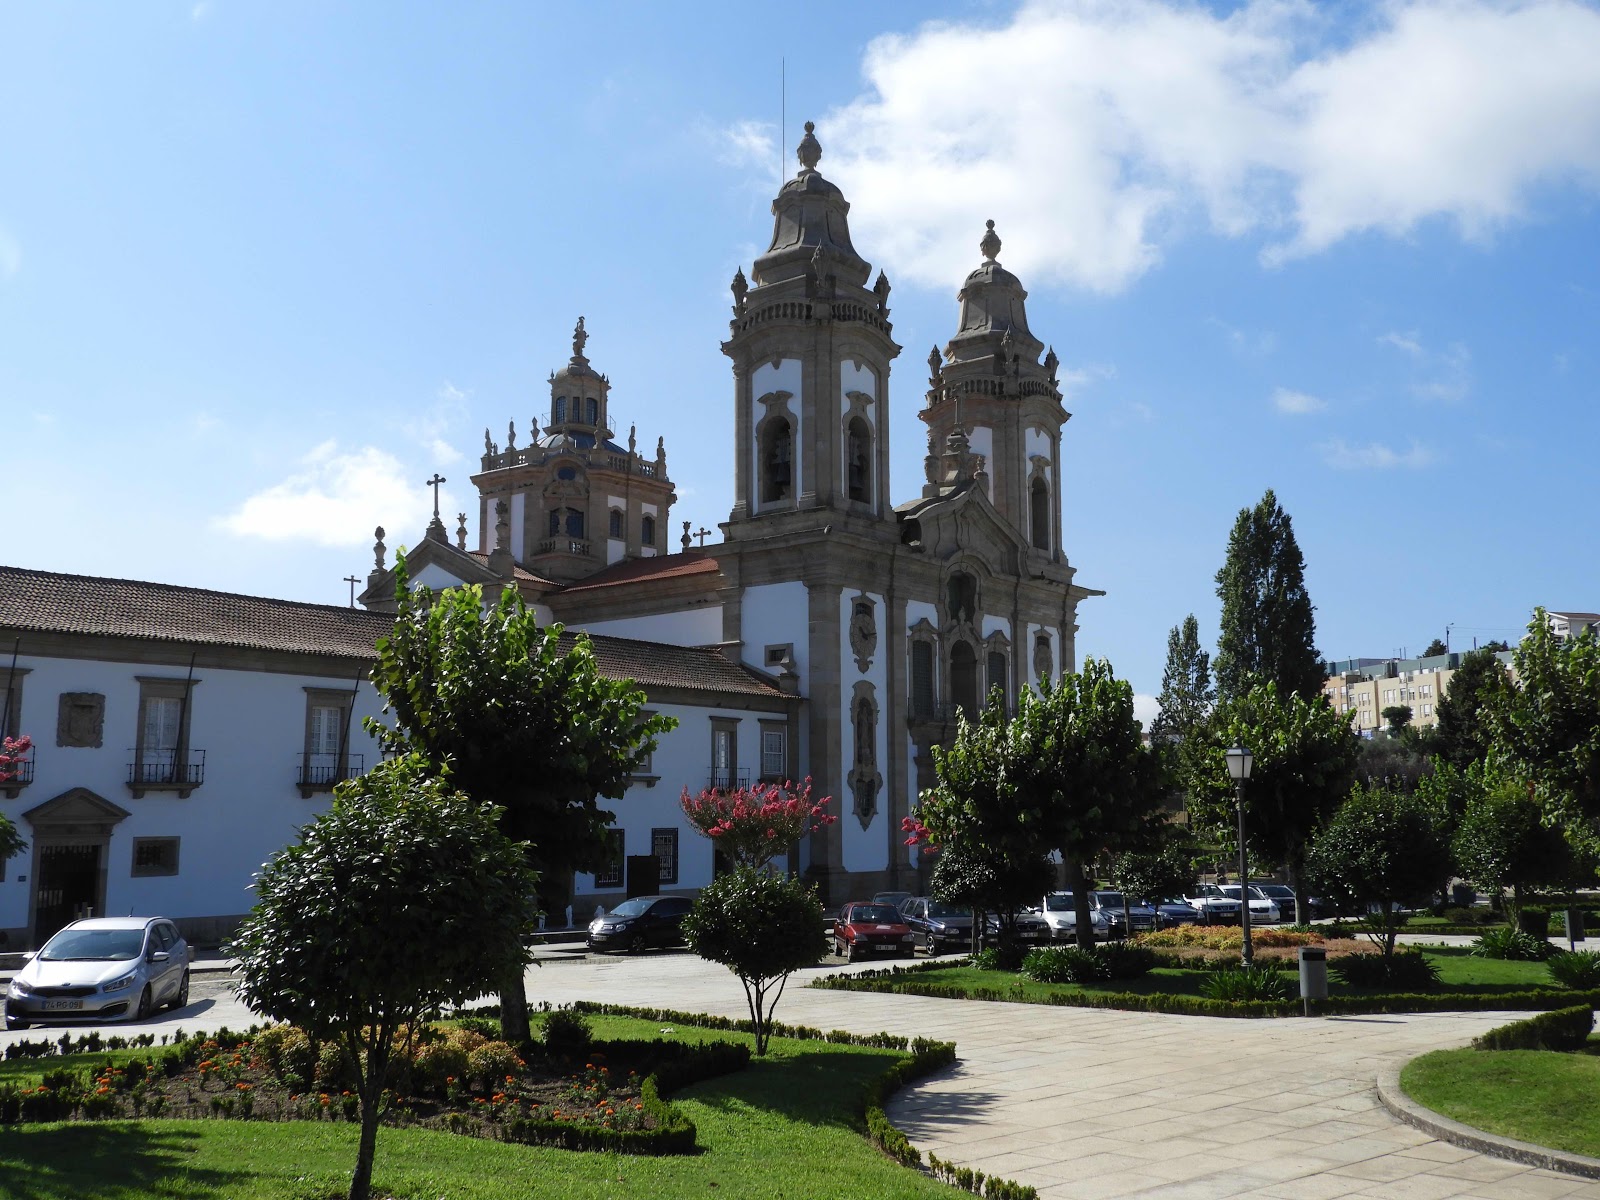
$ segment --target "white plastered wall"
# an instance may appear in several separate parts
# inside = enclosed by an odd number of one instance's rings
[[[526,505],[526,493],[518,492],[513,495],[508,516],[509,526],[510,548],[514,558],[520,560],[524,552],[525,522],[527,518]]]

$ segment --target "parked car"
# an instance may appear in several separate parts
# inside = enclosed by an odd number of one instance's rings
[[[1019,942],[1026,944],[1048,944],[1052,939],[1052,931],[1047,921],[1042,917],[1031,912],[1019,912],[1013,916],[1015,933]],[[1001,919],[999,915],[991,913],[986,915],[986,943],[992,945],[1001,934]]]
[[[1292,889],[1285,885],[1273,883],[1262,883],[1253,885],[1253,889],[1277,905],[1282,922],[1294,922],[1296,913],[1296,897]],[[1311,903],[1309,898],[1307,902],[1308,910]]]
[[[1202,924],[1229,923],[1240,923],[1241,906],[1238,900],[1228,896],[1215,884],[1201,884],[1183,897],[1183,902],[1200,910]]]
[[[953,950],[964,950],[970,947],[973,918],[970,909],[947,904],[924,897],[913,897],[903,902],[898,908],[903,920],[918,938],[924,950],[930,955]]]
[[[1249,895],[1249,909],[1252,922],[1257,924],[1276,923],[1281,920],[1281,913],[1277,905],[1259,890],[1256,885],[1251,885]],[[1243,889],[1237,884],[1221,885],[1221,890],[1228,898],[1238,901],[1243,893]]]
[[[1058,942],[1076,940],[1076,912],[1073,892],[1052,892],[1045,895],[1040,911],[1040,916],[1048,926],[1051,939]],[[1113,928],[1120,927],[1120,913],[1114,926],[1109,913],[1095,908],[1091,905],[1091,915],[1094,939],[1103,940],[1113,936]]]
[[[59,931],[31,956],[9,985],[5,1003],[5,1027],[20,1030],[32,1023],[125,1018],[145,1019],[163,1005],[178,1009],[189,1003],[190,948],[170,919],[158,917],[80,919]]]
[[[1094,909],[1106,912],[1108,928],[1116,929],[1124,922],[1124,897],[1120,891],[1097,891],[1091,893]],[[1130,899],[1126,907],[1127,932],[1135,933],[1154,931],[1158,925],[1158,918],[1155,909]]]
[[[599,951],[625,950],[639,952],[654,947],[677,945],[683,942],[682,924],[693,903],[686,897],[657,895],[636,897],[625,901],[608,913],[595,917],[588,926],[587,945],[590,950]]]
[[[860,901],[844,905],[834,923],[833,930],[834,954],[852,962],[863,956],[881,955],[913,957],[915,952],[916,935],[896,908],[883,903]]]
[[[872,901],[876,903],[884,903],[899,910],[906,901],[915,898],[914,892],[900,890],[893,891],[882,891],[874,894]]]
[[[1198,908],[1180,899],[1173,898],[1154,902],[1151,905],[1156,911],[1160,928],[1166,929],[1185,924],[1196,924],[1202,922],[1202,913]]]

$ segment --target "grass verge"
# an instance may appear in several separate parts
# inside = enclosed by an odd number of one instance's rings
[[[1484,1131],[1556,1149],[1600,1158],[1600,1039],[1592,1039],[1584,1052],[1447,1050],[1426,1054],[1406,1064],[1400,1075],[1401,1089],[1413,1100],[1445,1116]]]
[[[698,1126],[703,1153],[662,1159],[572,1152],[471,1139],[431,1130],[380,1131],[374,1192],[407,1200],[521,1200],[546,1197],[556,1200],[683,1196],[944,1198],[961,1193],[889,1160],[867,1143],[858,1113],[862,1091],[904,1057],[892,1050],[774,1038],[770,1054],[742,1072],[687,1088],[671,1098]],[[356,1125],[218,1121],[55,1124],[0,1130],[0,1196],[8,1200],[131,1200],[227,1197],[242,1200],[321,1200],[341,1193],[355,1159]],[[660,1037],[660,1024],[625,1018],[592,1017],[597,1038]],[[688,1040],[750,1040],[745,1034],[679,1027],[673,1036]],[[67,1060],[51,1059],[44,1066],[59,1067]]]

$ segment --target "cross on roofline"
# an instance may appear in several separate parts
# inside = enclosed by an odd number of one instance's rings
[[[436,522],[439,518],[439,486],[448,480],[436,472],[425,484],[432,487],[434,492],[433,503],[433,517]]]

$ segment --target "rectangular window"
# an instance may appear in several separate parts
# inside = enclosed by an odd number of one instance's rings
[[[1432,715],[1432,707],[1431,703],[1424,703],[1422,707],[1422,712],[1424,716]]]
[[[933,647],[931,643],[919,640],[911,643],[911,667],[910,674],[912,715],[919,717],[931,717],[934,712],[934,686]]]
[[[133,838],[131,875],[135,877],[164,876],[176,876],[179,870],[179,837],[165,838]]]
[[[1005,654],[1000,652],[990,652],[987,657],[987,686],[990,691],[999,686],[1003,695],[1008,693],[1007,668],[1007,660]]]
[[[656,828],[651,831],[652,852],[657,858],[659,866],[659,883],[664,886],[678,884],[678,830],[674,828]]]
[[[140,682],[140,704],[135,753],[135,784],[170,785],[189,782],[188,742],[192,716],[191,709],[192,690],[185,679],[141,677]]]
[[[624,859],[624,830],[614,828],[606,831],[605,838],[607,844],[606,857],[595,873],[594,881],[596,889],[621,887],[623,883]]]
[[[710,787],[730,790],[739,787],[737,753],[737,719],[723,718],[712,718],[712,754]]]
[[[353,696],[350,691],[339,689],[306,688],[307,707],[299,784],[304,794],[309,789],[328,789],[349,776],[352,759],[349,751],[350,731],[349,725]]]
[[[779,782],[788,778],[787,746],[787,726],[772,722],[761,722],[761,779],[766,782]]]
[[[765,645],[763,660],[765,667],[770,671],[780,667],[787,661],[793,662],[793,643]]]

